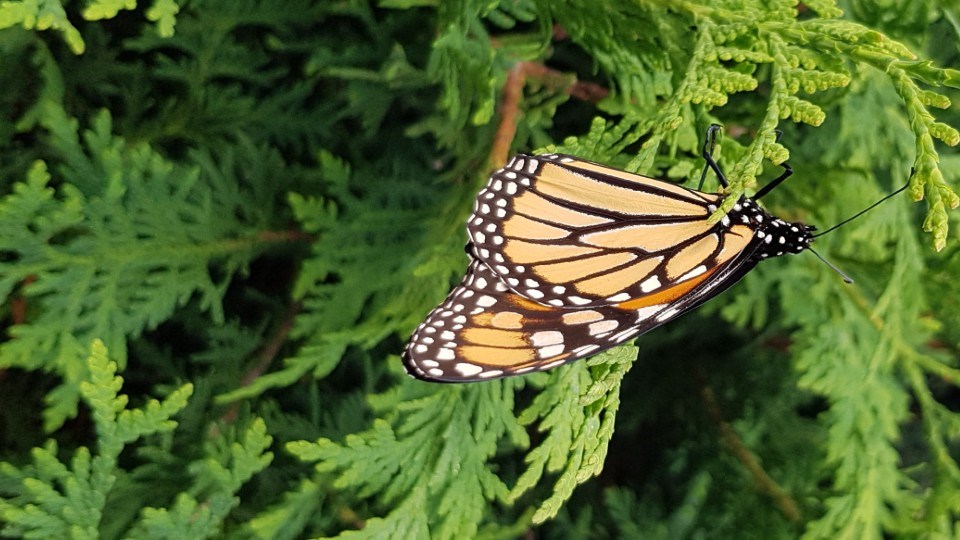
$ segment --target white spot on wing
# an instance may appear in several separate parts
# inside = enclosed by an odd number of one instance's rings
[[[587,355],[600,348],[600,346],[595,344],[587,344],[589,345],[584,345],[577,348],[573,350],[574,354],[579,356],[583,356]]]
[[[594,336],[612,331],[618,327],[619,323],[614,320],[605,320],[592,323],[588,327],[588,332]]]
[[[661,283],[658,278],[658,276],[654,275],[641,283],[640,286],[641,291],[646,293],[657,289],[661,287]]]
[[[698,276],[706,272],[706,265],[699,265],[682,276],[676,282],[681,282]]]
[[[664,308],[665,304],[656,304],[658,305],[648,306],[637,310],[636,315],[638,323],[643,322],[657,312]]]
[[[628,339],[636,335],[637,331],[637,328],[631,328],[614,335],[609,340],[615,342],[620,342]]]
[[[656,319],[661,322],[665,321],[673,317],[677,314],[679,310],[675,308],[671,308],[666,310],[658,315],[657,315]]]
[[[537,367],[538,370],[547,370],[565,363],[568,359],[560,359]]]
[[[483,371],[482,367],[473,364],[462,362],[455,364],[454,369],[464,376],[474,376]]]
[[[558,331],[540,331],[531,335],[530,340],[535,347],[541,347],[563,343],[563,334]]]

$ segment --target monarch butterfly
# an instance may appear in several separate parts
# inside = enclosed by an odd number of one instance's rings
[[[402,354],[406,370],[416,378],[437,382],[481,381],[549,369],[599,352],[636,337],[704,303],[731,286],[765,258],[804,251],[813,240],[813,226],[786,222],[764,211],[755,201],[792,173],[790,168],[752,198],[742,197],[722,220],[712,225],[707,220],[724,198],[722,194],[709,194],[562,154],[518,155],[491,175],[486,187],[479,192],[467,226],[471,261],[464,279],[415,331]],[[727,183],[707,147],[717,127],[712,127],[702,153],[724,187]]]

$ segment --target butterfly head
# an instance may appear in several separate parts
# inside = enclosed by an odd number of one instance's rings
[[[808,249],[814,238],[815,227],[798,222],[788,222],[768,215],[770,218],[766,225],[757,230],[756,237],[762,241],[754,256],[761,259],[788,254],[796,254]]]

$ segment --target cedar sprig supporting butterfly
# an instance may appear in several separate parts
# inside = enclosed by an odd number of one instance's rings
[[[652,330],[720,294],[766,258],[804,251],[813,239],[813,227],[776,218],[761,208],[755,201],[792,174],[789,166],[753,198],[741,197],[730,212],[717,223],[707,221],[723,199],[723,195],[705,193],[562,154],[518,155],[492,174],[486,187],[479,193],[467,225],[471,261],[464,279],[414,332],[402,355],[409,374],[428,381],[449,382],[481,381],[549,369],[597,353]],[[713,170],[725,188],[727,181],[711,154],[719,126],[708,129],[703,151],[707,170]]]

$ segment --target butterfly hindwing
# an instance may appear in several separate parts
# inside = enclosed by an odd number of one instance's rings
[[[558,309],[533,302],[511,291],[490,268],[478,260],[473,260],[462,282],[451,292],[443,303],[431,312],[414,333],[403,354],[408,371],[419,378],[437,381],[462,382],[489,379],[547,369],[600,351],[622,342],[637,334],[638,313],[609,306],[579,309]]]
[[[463,280],[414,332],[402,356],[408,372],[426,381],[463,382],[486,380],[548,369],[597,353],[622,343],[671,320],[711,298],[737,280],[753,266],[755,261],[738,268],[728,266],[716,272],[727,272],[722,275],[711,274],[689,285],[688,289],[670,295],[648,296],[655,303],[647,303],[637,300],[621,304],[588,308],[556,308],[536,303],[510,290],[494,271],[478,260],[473,260]]]

